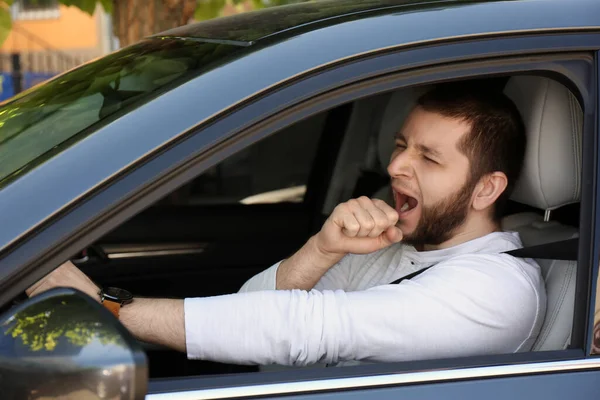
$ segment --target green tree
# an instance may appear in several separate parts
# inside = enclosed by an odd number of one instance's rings
[[[299,2],[306,0],[59,0],[60,3],[69,6],[74,6],[91,15],[92,15],[99,3],[112,17],[115,36],[119,39],[121,46],[126,46],[132,44],[149,35],[187,24],[191,19],[204,20],[220,16],[227,4],[238,5],[242,3],[249,3],[254,9]],[[10,8],[14,0],[0,0],[0,45],[6,38],[11,29]]]
[[[12,4],[12,0],[0,0],[0,46],[7,37],[10,31],[12,25],[11,20],[10,11],[10,7]]]

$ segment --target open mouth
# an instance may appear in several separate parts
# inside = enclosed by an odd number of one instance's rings
[[[418,205],[418,201],[414,198],[403,193],[395,192],[396,198],[396,210],[400,215],[404,215],[408,213],[414,209]]]

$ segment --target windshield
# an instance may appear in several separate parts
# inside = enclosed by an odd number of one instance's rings
[[[35,87],[0,105],[0,189],[17,176],[61,151],[104,125],[106,119],[111,120],[131,110],[168,89],[172,88],[223,62],[228,56],[243,48],[235,45],[172,39],[156,39],[139,43],[82,66],[39,86]]]

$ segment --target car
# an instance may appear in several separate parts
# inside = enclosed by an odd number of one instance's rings
[[[159,400],[247,398],[323,399],[327,398],[530,399],[597,398],[600,378],[600,303],[597,292],[599,246],[599,100],[600,1],[588,0],[445,1],[441,0],[326,0],[279,7],[188,25],[161,33],[76,68],[0,104],[0,376],[1,398],[106,398]],[[135,340],[106,309],[79,291],[62,287],[28,299],[23,291],[69,258],[99,285],[126,288],[136,296],[195,297],[235,293],[246,280],[293,252],[318,230],[337,203],[363,195],[387,200],[389,179],[385,171],[394,135],[419,94],[440,83],[454,81],[505,92],[516,104],[525,122],[528,139],[525,166],[503,221],[503,229],[519,231],[525,246],[523,256],[536,258],[543,271],[548,297],[546,320],[532,352],[322,368],[233,365],[186,359],[186,355]]]

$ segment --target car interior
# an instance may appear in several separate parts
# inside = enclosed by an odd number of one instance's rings
[[[406,88],[355,101],[308,118],[258,142],[222,162],[109,233],[88,248],[78,265],[99,285],[122,287],[137,296],[156,297],[198,297],[234,293],[251,277],[291,254],[316,232],[336,205],[353,197],[364,195],[390,201],[389,180],[385,170],[393,149],[393,137],[417,99],[428,87]],[[525,122],[528,140],[525,164],[501,227],[519,232],[525,247],[578,237],[583,113],[576,96],[564,85],[548,77],[523,75],[475,80],[473,84],[485,84],[491,90],[502,90],[515,102]],[[573,319],[577,262],[570,261],[538,259],[546,284],[548,301],[545,322],[533,351],[568,349]],[[148,355],[151,378],[259,371],[258,367],[188,360],[185,355],[157,346],[144,344]]]

